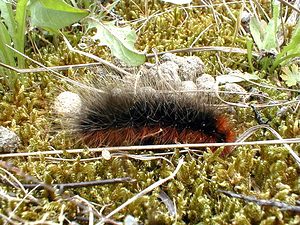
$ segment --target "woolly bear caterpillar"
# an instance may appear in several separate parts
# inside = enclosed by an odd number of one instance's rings
[[[134,145],[164,144],[177,143],[212,143],[233,142],[235,139],[235,134],[228,120],[217,107],[213,106],[212,96],[203,92],[187,93],[180,92],[180,83],[173,81],[161,79],[160,76],[153,76],[138,80],[136,78],[132,79],[124,79],[113,77],[102,77],[91,85],[95,88],[87,89],[81,89],[78,91],[81,101],[81,108],[78,113],[73,114],[71,120],[71,127],[77,137],[90,147],[111,146]],[[222,154],[226,154],[230,152],[230,148],[226,147]]]

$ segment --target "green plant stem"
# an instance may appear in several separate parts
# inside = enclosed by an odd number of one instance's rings
[[[254,73],[254,68],[252,60],[253,56],[252,54],[253,50],[253,42],[249,39],[248,38],[246,43],[247,47],[247,55],[249,66],[250,68],[252,73]]]
[[[300,53],[293,53],[295,54],[290,54],[284,57],[277,57],[273,64],[271,68],[271,71],[274,71],[277,66],[283,62],[291,58],[298,57],[300,57]]]
[[[12,66],[16,66],[15,58],[15,54],[12,50],[7,47],[7,45],[11,45],[12,39],[12,35],[14,35],[16,27],[15,25],[15,21],[13,15],[13,13],[12,4],[6,3],[2,1],[0,1],[0,8],[2,20],[0,22],[0,61]],[[0,82],[2,78],[3,79],[5,84],[10,88],[8,89],[13,89],[16,80],[17,74],[13,71],[8,70],[4,69],[1,68],[0,73]],[[2,87],[0,88],[3,92],[6,89],[1,85]]]
[[[15,17],[17,25],[15,40],[14,39],[15,48],[19,51],[23,53],[24,53],[25,36],[26,24],[26,11],[28,0],[19,0],[17,4],[16,11],[16,15]],[[25,66],[25,61],[22,55],[17,55],[18,65],[19,68],[24,68]]]

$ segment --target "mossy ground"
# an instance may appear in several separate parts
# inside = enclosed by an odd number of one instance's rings
[[[83,161],[84,159],[100,156],[86,152],[78,155],[65,154],[55,158],[48,158],[44,156],[9,158],[4,160],[11,163],[27,174],[47,183],[58,183],[79,182],[120,177],[133,177],[137,182],[69,189],[62,196],[58,193],[52,194],[46,191],[34,191],[31,195],[38,199],[38,205],[28,201],[22,202],[13,213],[15,215],[14,220],[33,221],[51,221],[59,224],[60,215],[64,215],[68,220],[83,224],[89,221],[87,207],[84,203],[78,204],[79,200],[70,199],[70,196],[80,196],[93,204],[96,209],[106,215],[118,206],[156,181],[170,175],[174,170],[180,157],[184,155],[184,164],[174,179],[164,183],[161,187],[176,205],[177,212],[176,217],[170,217],[167,208],[158,198],[158,188],[134,202],[113,217],[117,221],[123,221],[126,215],[132,215],[144,224],[300,224],[300,215],[289,211],[282,211],[275,207],[263,207],[225,196],[217,191],[218,189],[227,190],[247,195],[255,196],[260,199],[274,199],[293,205],[299,200],[300,190],[299,168],[287,150],[280,145],[264,146],[252,146],[238,147],[233,155],[224,158],[216,156],[208,150],[200,156],[192,154],[180,154],[177,149],[172,156],[164,156],[170,161],[159,159],[142,161],[126,157]],[[144,1],[122,1],[118,4],[115,12],[127,21],[137,20],[146,16],[162,13],[145,20],[131,24],[135,29],[139,29],[137,47],[142,50],[146,48],[150,54],[153,47],[160,51],[191,47],[208,46],[231,46],[246,49],[246,36],[239,34],[236,20],[241,12],[242,4],[231,1],[225,6],[222,1],[213,1],[214,7],[185,8],[156,1],[149,1],[147,8]],[[60,118],[56,118],[52,111],[53,102],[59,90],[64,89],[64,84],[50,73],[27,74],[15,84],[15,89],[0,93],[0,123],[16,132],[23,142],[17,152],[31,152],[55,149],[69,149],[79,147],[60,127]],[[215,75],[223,73],[225,68],[236,69],[243,71],[250,71],[246,55],[210,51],[192,54],[199,56],[205,63],[207,73]],[[49,43],[41,45],[39,54],[29,51],[30,55],[47,66],[86,63],[89,59],[69,52],[64,43],[58,41],[55,46]],[[279,118],[277,114],[279,107],[261,109],[264,116],[270,120],[269,124],[284,138],[300,137],[299,114],[291,110]],[[238,134],[257,124],[252,109],[236,108],[232,116]],[[275,101],[293,99],[296,95],[285,91],[256,87]],[[8,216],[20,202],[1,198],[0,203],[0,213]],[[261,130],[251,136],[251,140],[265,140],[274,138],[270,132]],[[259,73],[259,65],[257,70],[264,83],[278,85],[278,79],[275,75]],[[21,190],[1,185],[1,190],[20,199],[25,196]],[[76,71],[69,71],[64,74],[73,79],[84,79],[87,69],[83,69]],[[89,51],[110,59],[110,53],[104,48],[93,46]],[[77,31],[69,34],[69,38],[73,45],[77,44],[83,34]],[[193,43],[200,33],[211,24],[214,24],[199,39],[196,43]],[[270,9],[270,1],[257,1],[266,9]],[[299,145],[295,144],[290,146],[298,153],[300,149]],[[26,183],[26,178],[16,175],[21,182]],[[0,217],[0,224],[6,220]]]

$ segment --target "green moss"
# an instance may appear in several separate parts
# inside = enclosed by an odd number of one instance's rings
[[[228,197],[218,192],[219,188],[263,199],[276,199],[294,205],[300,194],[299,169],[294,160],[285,148],[279,145],[270,146],[253,146],[237,147],[234,155],[222,158],[207,151],[200,157],[190,154],[185,154],[185,162],[174,179],[160,186],[176,204],[176,217],[170,216],[167,208],[158,198],[159,188],[156,189],[129,205],[113,217],[116,221],[123,221],[126,215],[132,215],[144,224],[213,224],[299,224],[300,217],[291,212],[287,212],[271,207],[261,207],[255,204]],[[44,191],[35,191],[31,194],[38,199],[38,204],[25,200],[15,213],[20,218],[31,221],[41,220],[46,214],[49,221],[59,222],[59,217],[62,213],[71,221],[77,221],[84,223],[84,219],[88,220],[88,213],[85,203],[70,197],[78,195],[94,204],[96,209],[106,215],[127,200],[158,180],[169,176],[174,170],[180,156],[178,149],[175,155],[167,157],[173,164],[161,159],[142,161],[126,158],[114,158],[110,160],[99,159],[85,162],[80,160],[92,157],[88,151],[77,155],[65,154],[60,156],[74,161],[57,161],[48,159],[44,156],[6,159],[27,174],[47,183],[57,183],[78,182],[129,176],[137,180],[133,183],[126,183],[80,188],[69,189],[62,193],[51,193]],[[190,47],[201,32],[213,24],[199,39],[193,46],[197,47],[214,45],[246,48],[246,37],[239,35],[234,39],[233,35],[236,30],[235,23],[225,6],[214,7],[214,15],[211,8],[206,7],[202,8],[185,9],[157,1],[147,1],[149,7],[145,10],[145,1],[121,1],[115,12],[128,21],[150,16],[148,21],[144,20],[131,24],[134,28],[139,29],[137,47],[141,50],[155,48],[159,51],[164,51]],[[80,146],[61,128],[60,121],[52,112],[53,100],[59,89],[64,89],[64,85],[50,74],[41,73],[37,75],[24,75],[21,82],[17,82],[13,90],[0,94],[0,124],[15,130],[23,142],[18,152],[29,152],[50,150],[52,146],[56,149],[70,149]],[[64,43],[58,41],[55,45],[47,44],[39,49],[41,54],[28,53],[35,59],[48,66],[74,64],[90,62],[91,60],[68,51]],[[248,70],[246,56],[230,53],[200,52],[192,54],[201,57],[205,63],[207,72],[211,74],[218,74],[223,72],[219,62],[225,67],[233,69]],[[291,110],[282,116],[277,116],[278,106],[260,110],[264,117],[270,120],[269,124],[284,138],[300,137],[299,115]],[[238,108],[232,118],[236,130],[239,134],[257,124],[252,109]],[[275,100],[283,100],[296,97],[296,95],[269,88],[258,88]],[[0,199],[0,213],[5,214],[14,210],[19,201]],[[73,79],[84,79],[96,70],[81,69],[75,72],[71,70],[63,73]],[[107,59],[112,58],[106,48],[93,46],[86,50]],[[274,138],[273,134],[265,130],[260,130],[251,136],[250,140],[262,140]],[[19,189],[1,185],[0,189],[21,199],[26,195]],[[277,81],[265,73],[258,73],[264,83],[275,85]],[[79,32],[74,34],[70,33],[69,38],[74,46],[78,44],[83,34]],[[229,4],[228,7],[236,18],[240,12],[241,4]],[[24,183],[30,182],[23,177],[16,174],[18,179]],[[296,152],[300,151],[299,145],[290,145]],[[243,84],[248,91],[252,85]],[[224,2],[214,0],[215,4]],[[100,156],[94,153],[93,157]],[[270,7],[265,3],[264,7]]]

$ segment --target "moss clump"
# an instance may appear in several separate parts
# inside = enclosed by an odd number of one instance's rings
[[[209,150],[198,156],[191,153],[185,154],[185,163],[174,179],[159,187],[176,203],[176,217],[170,216],[168,209],[158,198],[160,189],[156,189],[129,205],[112,218],[118,221],[123,221],[126,215],[132,215],[144,224],[230,224],[299,224],[300,217],[293,212],[283,211],[273,207],[263,207],[228,197],[217,191],[221,189],[254,196],[260,199],[274,199],[294,205],[299,198],[300,193],[299,176],[299,168],[286,149],[278,145],[272,146],[256,146],[238,147],[233,155],[223,158],[212,154]],[[38,200],[28,198],[15,210],[16,205],[27,195],[20,189],[1,184],[1,196],[12,195],[10,199],[4,198],[0,200],[0,213],[6,215],[13,211],[15,215],[11,218],[17,222],[18,218],[30,221],[50,221],[58,223],[62,214],[70,221],[76,221],[81,224],[88,223],[89,210],[86,202],[73,196],[79,196],[89,202],[99,211],[106,215],[133,196],[158,180],[167,177],[173,172],[181,155],[177,149],[172,156],[165,156],[169,161],[161,159],[142,161],[125,157],[113,158],[109,160],[100,159],[87,161],[86,159],[100,156],[87,151],[77,155],[65,154],[55,158],[44,157],[46,156],[6,159],[27,174],[47,183],[58,183],[79,182],[120,177],[133,177],[137,182],[68,189],[63,192],[33,191],[31,195]],[[238,18],[242,5],[228,1],[226,8],[223,1],[213,1],[220,6],[208,7],[202,4],[200,7],[186,8],[165,4],[160,1],[149,1],[145,11],[146,1],[121,1],[114,11],[138,29],[137,48],[150,50],[154,46],[159,52],[181,48],[208,46],[229,46],[246,48],[246,37],[238,34],[234,17]],[[18,152],[41,151],[52,149],[69,149],[79,145],[61,130],[59,120],[52,113],[53,100],[59,89],[63,89],[63,84],[50,74],[26,75],[15,84],[14,90],[0,93],[0,123],[16,131],[23,142]],[[193,54],[201,57],[207,67],[206,72],[213,74],[223,73],[223,66],[233,69],[248,70],[246,56],[230,53],[202,52]],[[263,116],[270,120],[269,124],[285,138],[299,137],[299,115],[293,111],[293,107],[281,116],[277,116],[279,107],[260,109]],[[65,44],[57,42],[56,45],[46,45],[40,49],[40,55],[31,55],[46,66],[86,63],[89,59],[67,51]],[[239,133],[257,124],[251,109],[237,108],[233,120],[238,124],[236,129]],[[296,95],[273,89],[258,88],[274,100],[296,99]],[[75,79],[82,79],[95,71],[83,69],[75,72],[69,71],[64,74]],[[112,56],[106,48],[93,46],[86,50],[108,59]],[[274,137],[269,131],[261,130],[251,136],[251,140],[263,140]],[[258,73],[265,83],[275,85],[276,80],[264,73]],[[70,31],[72,44],[76,45],[83,34],[79,32],[74,34]],[[16,176],[21,182],[26,183],[31,181],[17,173]],[[290,145],[295,151],[300,152],[299,145]],[[8,177],[7,173],[1,170],[1,176]],[[242,84],[248,91],[251,85]],[[7,89],[6,84],[0,79],[1,84]],[[263,7],[268,8],[269,4],[265,2]],[[144,19],[139,22],[132,22],[136,19]],[[0,223],[4,223],[5,219],[1,218]],[[200,35],[207,27],[207,31]],[[95,214],[95,221],[99,219]]]

